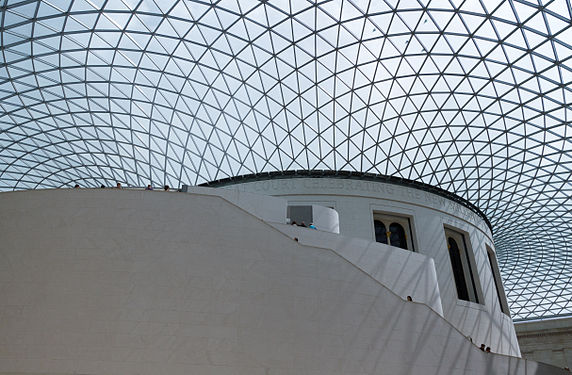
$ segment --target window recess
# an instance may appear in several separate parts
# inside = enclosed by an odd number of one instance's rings
[[[411,234],[412,230],[410,219],[407,217],[393,215],[374,213],[374,230],[376,242],[386,244],[408,250],[414,251],[413,239]]]
[[[449,228],[445,228],[445,233],[449,255],[455,283],[458,297],[459,299],[477,303],[481,303],[482,299],[482,294],[478,280],[478,275],[476,271],[474,256],[467,243],[465,234]]]

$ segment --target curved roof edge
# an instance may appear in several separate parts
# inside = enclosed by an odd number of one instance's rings
[[[444,197],[461,205],[469,209],[485,221],[492,234],[493,230],[492,225],[487,217],[477,206],[463,198],[455,194],[440,188],[425,183],[398,177],[378,174],[349,171],[319,170],[287,170],[289,171],[266,172],[249,174],[225,178],[203,183],[197,186],[214,187],[219,187],[257,181],[277,179],[306,178],[327,178],[350,179],[362,180],[380,182],[409,187],[429,192]]]

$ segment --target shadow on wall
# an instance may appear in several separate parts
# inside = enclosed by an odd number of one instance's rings
[[[476,374],[544,374],[542,364],[526,372],[524,360],[479,351],[447,321],[421,304],[402,300],[349,261],[331,251],[301,244],[243,209],[220,197],[201,194],[151,194],[146,192],[91,189],[82,191],[62,190],[0,193],[0,232],[2,236],[0,269],[3,282],[0,299],[5,306],[17,306],[18,314],[8,314],[0,327],[0,337],[8,338],[9,345],[0,346],[0,373],[75,373],[140,375],[184,373],[234,373],[411,374],[430,375],[471,373]]]

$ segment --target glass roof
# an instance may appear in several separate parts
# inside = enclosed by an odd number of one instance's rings
[[[453,192],[477,205],[492,221],[500,263],[514,319],[572,314],[572,216],[571,212],[572,126],[572,29],[570,3],[565,0],[546,1],[497,0],[383,1],[222,0],[218,1],[65,0],[23,1],[1,0],[0,131],[0,190],[85,186],[114,185],[118,181],[131,186],[196,184],[242,174],[300,169],[354,171],[396,176],[423,182]]]

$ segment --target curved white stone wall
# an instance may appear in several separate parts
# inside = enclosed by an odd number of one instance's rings
[[[266,180],[225,186],[226,189],[236,190],[280,197],[288,200],[288,204],[318,204],[334,208],[339,214],[339,229],[341,235],[375,241],[373,214],[378,212],[409,217],[411,221],[415,251],[434,259],[444,316],[466,335],[471,337],[475,343],[484,343],[501,353],[513,354],[518,345],[511,318],[502,312],[487,253],[486,246],[494,250],[492,235],[484,220],[471,210],[442,196],[411,187],[379,182],[350,179],[320,178],[294,178],[289,179]],[[445,226],[465,233],[472,249],[483,299],[482,303],[476,303],[460,300],[457,294],[444,231]]]
[[[553,368],[518,358],[482,352],[434,309],[416,301],[408,302],[381,283],[391,270],[384,269],[383,258],[402,260],[397,249],[388,249],[384,257],[368,251],[390,247],[372,243],[361,254],[353,244],[371,241],[282,224],[285,202],[270,198],[260,198],[270,206],[268,212],[251,200],[252,195],[195,189],[191,194],[107,189],[62,190],[0,193],[0,375],[29,374],[92,374],[96,375],[215,374],[314,374],[318,375],[389,374],[565,374]],[[436,283],[431,259],[411,252],[405,257],[418,264],[427,284]],[[516,345],[508,353],[519,354]],[[255,215],[245,208],[252,205]]]
[[[339,233],[339,217],[337,211],[331,208],[319,205],[311,204],[294,204],[288,206],[288,223],[293,225],[304,226],[311,224],[313,224],[316,230],[324,231],[334,233]],[[216,191],[222,191],[228,189],[219,189]]]
[[[312,205],[312,212],[314,220],[314,225],[321,230],[328,232],[335,233],[339,233],[339,215],[337,211],[333,209],[319,205]]]
[[[364,272],[404,301],[410,296],[414,302],[426,305],[439,315],[443,317],[443,311],[435,267],[433,259],[424,255],[363,239],[339,235],[317,230],[311,230],[291,225],[277,224],[272,224],[274,227],[305,245],[331,250]]]

